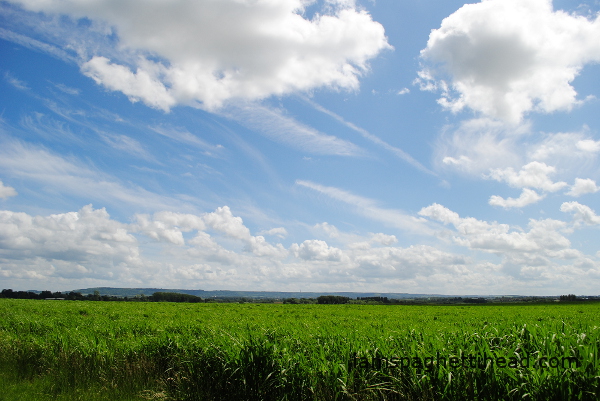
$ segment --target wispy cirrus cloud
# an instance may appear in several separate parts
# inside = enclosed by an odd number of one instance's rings
[[[357,156],[365,154],[363,150],[351,142],[321,132],[307,125],[300,123],[295,119],[285,114],[285,111],[255,103],[238,103],[220,110],[219,114],[231,119],[250,129],[262,134],[272,140],[302,151],[312,154],[347,156]]]
[[[4,175],[32,181],[38,185],[42,185],[42,190],[52,193],[67,194],[88,200],[93,200],[120,206],[124,204],[145,210],[170,209],[174,208],[193,209],[194,207],[174,198],[163,196],[149,191],[137,185],[125,185],[116,178],[110,175],[96,170],[75,158],[64,158],[39,146],[25,144],[15,140],[2,140],[0,150],[0,170]]]
[[[213,155],[223,149],[223,146],[219,144],[216,145],[210,144],[199,137],[191,133],[187,129],[174,127],[163,125],[158,125],[156,126],[150,127],[151,130],[161,135],[181,143],[189,145],[205,150],[207,155]]]
[[[7,82],[14,87],[20,90],[28,90],[30,89],[26,82],[23,81],[15,77],[12,73],[8,72],[5,72],[4,77]]]
[[[399,210],[380,208],[376,201],[356,195],[338,188],[325,186],[305,180],[297,180],[296,184],[324,194],[339,201],[353,206],[357,212],[369,218],[390,226],[421,235],[431,235],[433,231],[426,222],[418,218],[405,213]]]
[[[364,129],[346,120],[337,114],[327,109],[315,102],[305,97],[301,98],[317,110],[328,115],[347,127],[358,133],[363,137],[375,144],[393,153],[397,157],[403,160],[414,167],[428,174],[437,175],[437,174],[428,169],[406,152],[399,148],[391,145]]]

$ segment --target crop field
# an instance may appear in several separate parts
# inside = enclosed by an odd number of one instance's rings
[[[530,305],[406,306],[366,305],[199,304],[120,302],[0,300],[0,400],[303,400],[600,400],[600,303],[565,303]]]

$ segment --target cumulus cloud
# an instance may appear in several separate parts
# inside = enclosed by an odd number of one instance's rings
[[[596,153],[600,152],[600,141],[596,141],[591,139],[584,139],[586,140],[581,140],[577,142],[576,147],[580,150],[586,152],[592,153]]]
[[[228,206],[224,206],[218,208],[213,212],[204,215],[204,219],[203,219],[207,226],[232,238],[247,240],[251,237],[249,229],[244,225],[241,217],[234,216]]]
[[[426,48],[421,51],[422,59],[431,65],[424,67],[418,78],[422,89],[443,91],[439,103],[446,108],[455,112],[467,107],[484,115],[514,123],[520,122],[524,113],[532,111],[551,112],[559,110],[569,110],[578,103],[577,94],[571,83],[586,64],[600,61],[600,18],[591,19],[553,10],[551,0],[486,0],[479,3],[465,5],[444,20],[439,29],[432,30]],[[449,83],[441,76],[445,73],[449,78]]]
[[[498,282],[510,281],[511,285],[525,285],[529,277],[542,277],[542,282],[563,283],[569,276],[582,278],[596,274],[597,261],[573,249],[560,231],[568,231],[566,223],[550,219],[530,221],[527,231],[462,216],[440,205],[435,204],[421,210],[421,216],[454,226],[453,239],[457,245],[501,255],[504,260],[502,265],[474,262],[469,256],[445,251],[429,245],[395,246],[396,236],[382,233],[369,234],[363,237],[338,230],[335,240],[349,245],[333,246],[320,239],[308,239],[285,248],[280,244],[271,244],[260,235],[252,236],[239,217],[235,216],[227,206],[199,215],[163,211],[150,215],[135,215],[132,224],[124,224],[112,219],[104,209],[94,209],[89,205],[76,212],[34,217],[27,214],[7,211],[0,211],[0,276],[12,283],[22,280],[47,287],[67,284],[74,288],[93,285],[110,285],[116,281],[133,286],[156,286],[176,288],[206,286],[231,289],[244,288],[296,290],[298,285],[309,286],[317,290],[388,290],[394,292],[399,288],[418,288],[426,293],[433,288],[448,290],[452,288],[504,288]],[[587,207],[574,202],[563,205],[562,211],[574,213],[574,224],[600,224],[600,218]],[[520,280],[511,276],[511,266],[520,266]],[[158,248],[154,242],[139,241],[145,236],[161,243]],[[568,261],[570,265],[553,264],[551,260]],[[244,245],[243,249],[236,245],[236,241]],[[351,242],[362,238],[362,243]]]
[[[126,66],[111,63],[106,57],[96,56],[81,66],[81,71],[87,76],[93,79],[97,84],[102,85],[111,90],[123,92],[132,102],[143,101],[150,106],[167,112],[176,102],[165,86],[155,77],[156,73],[152,74],[152,72],[140,67],[134,73]],[[154,64],[153,66],[155,70],[158,67]],[[149,64],[147,61],[142,64]]]
[[[358,269],[363,270],[367,274],[374,274],[386,279],[399,278],[408,279],[418,277],[429,277],[434,275],[435,273],[444,272],[460,273],[464,266],[467,262],[467,258],[461,255],[457,255],[445,252],[430,246],[421,245],[417,245],[406,248],[394,247],[377,248],[366,251],[357,251],[353,256],[353,260]]]
[[[596,225],[600,224],[600,216],[597,216],[595,212],[591,208],[587,206],[574,201],[570,202],[566,202],[562,204],[560,209],[562,212],[569,213],[573,214],[573,220],[579,225],[583,224],[592,225]]]
[[[419,215],[454,226],[456,235],[452,238],[457,244],[473,249],[477,249],[499,254],[519,254],[535,252],[541,254],[551,254],[558,255],[553,251],[569,249],[570,241],[558,231],[566,227],[566,223],[552,219],[540,220],[531,219],[529,223],[530,230],[526,232],[511,229],[508,224],[491,223],[470,217],[462,218],[456,213],[439,204],[433,204],[419,211]]]
[[[0,182],[0,199],[4,199],[15,196],[18,194],[16,190],[12,187],[8,186],[5,186],[1,180]]]
[[[552,282],[558,287],[573,286],[578,279],[596,277],[600,266],[596,258],[587,256],[578,250],[571,248],[571,243],[565,235],[571,233],[574,227],[583,224],[599,224],[600,220],[591,209],[573,202],[562,205],[561,210],[574,213],[574,222],[570,224],[562,221],[551,219],[536,220],[530,219],[526,229],[516,226],[484,221],[469,217],[463,218],[456,213],[439,204],[434,204],[422,209],[419,214],[453,227],[441,230],[438,234],[439,238],[450,239],[456,245],[477,251],[481,251],[496,255],[501,259],[501,264],[491,266],[490,274],[502,280],[507,280],[519,285],[529,284],[545,286]]]
[[[311,20],[303,15],[308,2],[300,0],[267,1],[203,0],[181,0],[149,3],[139,0],[108,1],[58,0],[43,1],[31,0],[12,0],[29,10],[70,15],[74,18],[87,18],[105,23],[117,34],[123,61],[110,59],[98,53],[82,64],[82,72],[109,89],[121,91],[134,101],[140,100],[152,107],[167,110],[175,104],[192,104],[211,110],[218,108],[227,100],[236,98],[257,99],[325,86],[353,90],[358,88],[358,78],[368,70],[368,60],[389,47],[382,25],[374,21],[366,11],[358,9],[353,2],[327,2]]]
[[[132,229],[138,232],[141,232],[149,237],[158,241],[164,240],[177,245],[182,245],[185,243],[182,232],[188,232],[194,230],[204,230],[206,227],[202,218],[192,214],[185,214],[166,211],[154,213],[154,215],[151,219],[149,215],[143,215],[139,214],[135,216],[136,222],[132,225]]]
[[[218,259],[227,259],[233,255],[220,246],[210,234],[205,231],[212,229],[216,234],[228,239],[239,240],[245,245],[245,250],[259,256],[285,256],[286,252],[281,244],[273,245],[267,242],[263,236],[252,236],[249,229],[243,223],[242,218],[233,214],[228,206],[218,207],[214,212],[198,215],[178,213],[166,211],[156,213],[152,216],[140,214],[135,216],[135,222],[131,226],[132,230],[143,234],[159,242],[172,244],[180,246],[190,245],[201,249],[191,250],[192,254],[200,251],[205,257],[207,254],[218,255]],[[196,231],[196,235],[187,241],[182,233]],[[273,234],[281,234],[285,231],[284,227],[272,230]]]
[[[600,187],[597,186],[595,181],[591,179],[586,179],[576,178],[574,183],[570,190],[566,194],[571,196],[578,197],[585,194],[598,192],[600,189]]]
[[[307,240],[300,244],[292,244],[290,251],[297,257],[307,260],[341,261],[344,255],[342,251],[338,248],[329,246],[325,241],[319,240]]]
[[[534,161],[522,167],[519,172],[515,172],[513,168],[499,169],[494,169],[490,171],[488,177],[501,182],[505,182],[512,187],[521,188],[535,188],[550,192],[554,192],[559,190],[568,184],[564,182],[553,182],[548,176],[555,173],[556,169],[541,162]],[[530,198],[532,194],[528,194]]]
[[[549,192],[554,192],[568,185],[564,182],[553,182],[549,177],[550,174],[554,174],[556,169],[541,162],[534,161],[524,166],[518,173],[511,167],[503,169],[492,169],[486,177],[502,182],[506,182],[510,187],[524,188],[519,198],[511,198],[505,199],[497,195],[491,196],[489,200],[490,205],[506,208],[520,208],[539,201],[543,199],[546,195],[541,195],[530,188],[534,188]]]
[[[337,227],[326,222],[322,222],[324,223],[319,223],[314,226],[314,228],[323,232],[329,236],[331,238],[339,238],[340,236],[340,232]]]
[[[259,236],[251,236],[248,241],[247,245],[245,249],[250,252],[257,256],[262,257],[268,256],[276,259],[285,257],[287,253],[283,245],[279,244],[274,245],[267,242],[263,236],[257,235]]]
[[[389,246],[394,244],[398,242],[398,241],[395,235],[389,235],[381,233],[374,233],[376,234],[371,234],[371,238],[370,238],[372,242],[375,242],[385,246]]]
[[[524,188],[519,198],[509,198],[505,199],[499,196],[495,195],[491,196],[489,200],[489,204],[493,206],[499,206],[507,209],[510,208],[520,208],[539,201],[544,198],[544,195],[540,195],[536,192],[528,188]]]
[[[139,252],[136,238],[129,234],[126,225],[111,219],[105,209],[94,209],[90,204],[77,211],[46,216],[31,216],[27,214],[8,211],[0,211],[0,257],[5,260],[28,260],[40,258],[50,262],[61,261],[81,266],[91,271],[116,265],[135,266],[140,264]]]
[[[276,236],[280,238],[285,238],[288,234],[287,230],[283,227],[278,227],[267,230],[264,230],[258,233],[262,235]]]
[[[377,283],[385,279],[388,286],[406,280],[449,272],[467,274],[467,258],[438,250],[429,246],[393,247],[395,236],[381,233],[368,235],[366,243],[379,243],[379,247],[336,247],[317,239],[309,239],[285,249],[281,244],[271,244],[261,236],[252,236],[239,218],[226,205],[202,216],[164,211],[149,215],[135,215],[132,224],[124,224],[112,219],[104,209],[93,209],[90,204],[79,211],[42,217],[7,211],[0,211],[0,276],[12,280],[25,279],[29,282],[54,283],[57,277],[76,286],[80,283],[87,285],[107,285],[113,280],[134,285],[186,286],[209,283],[227,288],[246,288],[250,283],[256,286],[289,286],[289,280],[302,281],[316,287],[342,285],[346,289],[361,283]],[[160,248],[154,243],[137,242],[139,236],[151,238],[160,243]],[[227,238],[240,241],[246,246],[242,250]],[[356,237],[356,234],[338,233],[345,238]]]

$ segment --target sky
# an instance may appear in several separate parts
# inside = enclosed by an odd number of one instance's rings
[[[459,295],[599,295],[600,284],[600,0],[486,0],[469,4],[453,0],[0,0],[0,288],[64,291],[97,286],[261,291],[384,292]]]

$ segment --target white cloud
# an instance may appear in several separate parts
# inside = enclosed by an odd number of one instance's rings
[[[584,223],[590,225],[595,225],[600,224],[600,216],[597,216],[591,208],[587,206],[574,201],[570,202],[566,202],[562,204],[560,210],[563,212],[573,213],[573,219],[578,225]]]
[[[494,169],[490,171],[488,177],[501,182],[505,182],[512,187],[521,188],[535,188],[550,192],[554,192],[559,190],[568,184],[564,182],[552,182],[548,176],[555,173],[556,169],[541,162],[534,161],[526,165],[517,173],[512,168],[500,169]],[[529,193],[526,196],[531,199],[533,194]]]
[[[161,196],[136,186],[122,184],[114,177],[99,172],[73,158],[66,159],[50,152],[43,148],[13,141],[1,141],[0,146],[0,169],[5,174],[40,183],[46,188],[62,193],[81,197],[88,200],[93,199],[120,205],[133,205],[145,209],[169,209],[176,206],[186,208],[191,207],[177,200]]]
[[[410,93],[410,89],[409,89],[405,87],[406,88],[404,88],[397,92],[398,95],[404,95]]]
[[[560,132],[556,133],[534,132],[529,123],[518,126],[511,126],[495,120],[481,118],[462,121],[458,127],[448,126],[442,132],[435,145],[434,160],[437,168],[469,175],[475,178],[495,179],[517,188],[535,188],[548,192],[554,192],[567,187],[566,180],[575,180],[575,176],[595,175],[598,169],[597,162],[598,152],[595,152],[596,140],[590,139],[589,130],[585,125],[580,132]],[[561,180],[555,182],[552,177],[560,174]]]
[[[123,92],[133,103],[141,100],[149,106],[168,112],[170,108],[176,104],[176,101],[156,75],[159,74],[151,70],[159,68],[158,64],[151,65],[147,62],[141,63],[154,67],[149,70],[140,68],[134,73],[128,68],[124,66],[111,63],[106,57],[96,56],[82,65],[81,69],[83,73],[93,79],[97,84],[102,85],[111,90]]]
[[[344,256],[343,252],[339,248],[331,247],[324,241],[318,240],[305,240],[301,245],[293,244],[290,248],[290,250],[296,257],[308,260],[341,261]]]
[[[574,183],[571,187],[570,191],[566,192],[566,194],[571,196],[578,197],[585,194],[598,192],[600,189],[600,187],[597,186],[595,181],[591,179],[586,179],[576,178]]]
[[[342,117],[307,98],[303,98],[306,102],[317,110],[333,118],[345,126],[358,133],[364,138],[393,153],[397,157],[412,165],[418,169],[428,174],[437,175],[424,166],[410,155],[401,149],[391,145],[377,136],[358,126],[346,120]]]
[[[451,224],[453,229],[442,230],[437,234],[440,238],[451,239],[454,244],[473,250],[486,252],[495,255],[501,259],[501,263],[491,269],[490,274],[500,280],[512,281],[514,285],[552,285],[558,288],[568,288],[576,285],[576,281],[584,277],[593,278],[599,273],[600,264],[593,257],[587,256],[578,250],[571,248],[571,243],[565,235],[573,232],[573,228],[585,221],[589,224],[599,224],[600,220],[590,209],[573,201],[560,207],[562,211],[569,211],[575,214],[574,222],[570,224],[558,220],[548,219],[540,220],[530,219],[526,230],[516,226],[484,221],[469,217],[465,218],[439,204],[434,204],[422,209],[419,214],[441,222],[446,225]]]
[[[98,135],[99,135],[101,139],[113,148],[130,154],[137,157],[147,160],[153,160],[153,157],[147,152],[142,144],[136,140],[126,135],[114,134],[98,131]]]
[[[260,235],[276,236],[280,238],[285,238],[288,234],[287,230],[283,227],[278,227],[267,230],[264,230],[258,233]]]
[[[215,256],[220,260],[228,260],[235,258],[235,254],[225,249],[215,241],[213,237],[205,231],[211,229],[223,238],[241,241],[245,246],[244,250],[252,253],[257,256],[285,257],[286,252],[281,244],[273,245],[267,242],[263,236],[252,236],[249,229],[243,224],[243,220],[239,216],[234,216],[228,206],[218,207],[214,212],[206,213],[200,216],[166,211],[156,213],[152,216],[140,214],[135,216],[135,223],[131,225],[131,229],[164,244],[173,244],[181,247],[186,245],[195,247],[187,253]],[[192,231],[196,231],[196,236],[186,241],[183,234]],[[272,232],[280,234],[286,231],[283,227]]]
[[[596,141],[589,139],[584,139],[586,140],[581,140],[577,142],[576,147],[580,150],[586,152],[592,153],[596,153],[600,152],[600,141]]]
[[[365,153],[360,148],[351,142],[320,132],[313,128],[304,124],[285,114],[285,111],[253,103],[234,102],[218,112],[224,116],[236,121],[242,125],[258,132],[272,140],[312,154],[323,154],[345,156],[355,156]]]
[[[537,220],[531,219],[529,223],[530,231],[526,232],[511,229],[508,224],[491,223],[473,218],[462,218],[456,213],[438,204],[434,204],[421,210],[418,214],[446,224],[452,224],[456,230],[456,234],[453,238],[455,243],[473,249],[477,249],[499,254],[507,254],[511,255],[520,254],[537,253],[542,255],[551,254],[556,250],[565,250],[569,248],[571,242],[557,231],[566,228],[566,223],[560,221],[548,219],[544,220]]]
[[[8,186],[5,186],[1,180],[0,183],[0,199],[5,199],[10,197],[15,196],[18,194],[16,190],[12,187]]]
[[[519,198],[509,198],[505,199],[499,196],[495,195],[491,196],[489,200],[489,204],[493,206],[499,206],[507,209],[510,208],[520,208],[539,201],[543,199],[545,195],[539,195],[534,191],[528,188],[524,188]]]
[[[243,223],[242,218],[233,215],[229,207],[227,206],[217,208],[214,212],[204,214],[203,219],[206,225],[216,231],[223,233],[232,238],[247,240],[251,237],[250,231]]]
[[[443,20],[440,28],[431,32],[427,46],[421,53],[423,60],[432,63],[432,67],[426,67],[420,75],[419,81],[423,89],[434,90],[442,89],[443,94],[439,101],[441,105],[455,112],[467,107],[484,115],[514,123],[520,122],[523,114],[534,110],[548,113],[559,110],[569,110],[578,103],[576,91],[570,84],[586,64],[600,61],[600,18],[591,20],[561,11],[553,11],[552,0],[487,0],[476,4],[467,4]],[[438,65],[449,75],[450,83],[436,77],[439,73]]]
[[[531,220],[527,231],[505,225],[461,217],[443,206],[434,204],[422,210],[420,215],[454,225],[454,242],[458,245],[503,256],[502,265],[475,262],[470,256],[448,252],[426,245],[395,247],[396,236],[380,233],[362,237],[337,230],[338,236],[347,246],[333,246],[320,239],[309,239],[285,249],[279,244],[273,245],[260,236],[253,236],[226,205],[202,216],[164,211],[150,215],[135,215],[131,225],[112,220],[105,210],[87,206],[78,211],[47,216],[35,216],[7,211],[0,211],[0,276],[9,285],[22,282],[47,288],[70,289],[98,285],[159,286],[163,288],[207,288],[285,290],[304,288],[327,291],[383,291],[398,292],[400,288],[421,292],[464,293],[465,288],[505,293],[518,288],[527,289],[532,276],[542,283],[566,289],[575,277],[582,280],[597,274],[597,261],[573,249],[560,231],[568,231],[565,223],[554,220]],[[562,208],[575,213],[575,220],[599,224],[600,218],[590,209],[575,202]],[[135,238],[132,233],[157,240],[161,246]],[[240,250],[235,241],[240,241],[246,246]],[[363,244],[351,241],[363,238]]]
[[[381,233],[377,233],[375,234],[371,234],[371,240],[372,242],[376,242],[382,245],[387,246],[393,245],[393,244],[398,242],[398,241],[395,235],[389,235]]]
[[[58,261],[66,262],[65,268],[72,268],[76,266],[83,266],[86,273],[104,269],[111,269],[115,266],[139,266],[141,261],[139,255],[137,240],[127,232],[127,226],[111,219],[105,209],[95,209],[89,204],[77,212],[73,212],[43,216],[31,216],[27,214],[8,211],[0,211],[0,257],[4,260],[20,261],[35,264],[35,260],[40,259],[51,262]],[[58,270],[57,275],[63,274]]]
[[[374,220],[379,221],[389,226],[396,227],[406,231],[418,234],[429,234],[433,231],[422,220],[398,210],[379,208],[373,200],[355,195],[346,191],[333,187],[323,186],[309,181],[301,180],[297,180],[296,184],[322,193],[332,198],[355,207],[358,212]]]
[[[75,96],[79,95],[81,91],[79,89],[70,87],[60,83],[57,84],[53,83],[54,86],[58,89],[64,93]]]
[[[283,258],[287,253],[284,247],[280,244],[273,245],[267,242],[264,237],[259,235],[260,236],[252,236],[249,240],[245,250],[252,252],[255,255],[261,257],[269,257],[275,260]]]
[[[479,175],[493,168],[520,165],[522,159],[517,150],[522,137],[529,132],[529,125],[524,125],[510,128],[500,122],[487,118],[480,118],[462,121],[458,127],[446,127],[435,146],[435,159],[440,167],[445,168],[449,167],[470,175]]]
[[[322,222],[324,223],[318,223],[313,227],[317,229],[324,232],[325,233],[331,238],[339,238],[340,236],[340,232],[337,227],[326,222]]]
[[[223,146],[219,144],[213,145],[206,142],[196,135],[195,135],[184,129],[171,127],[169,126],[162,125],[150,127],[154,132],[171,139],[185,144],[194,146],[204,150],[206,155],[211,155],[223,149]]]
[[[194,230],[205,230],[206,227],[202,218],[192,214],[186,214],[164,211],[153,214],[152,220],[148,215],[143,215],[139,214],[135,216],[136,223],[132,225],[132,229],[137,232],[141,232],[146,235],[158,241],[164,240],[177,245],[182,245],[185,243],[182,232],[188,232]]]
[[[564,164],[571,164],[576,160],[589,159],[594,157],[594,152],[593,150],[595,141],[588,139],[584,139],[584,132],[579,133],[553,133],[545,134],[543,140],[537,143],[533,144],[528,152],[529,159],[534,160],[546,160],[551,159],[554,163],[564,160],[568,162]]]
[[[460,168],[468,169],[469,167],[473,162],[468,156],[462,155],[460,157],[456,158],[449,156],[447,156],[442,159],[442,163]]]
[[[364,10],[359,10],[353,2],[327,2],[311,21],[303,17],[303,11],[308,3],[301,0],[262,1],[258,2],[228,0],[214,1],[181,0],[149,3],[141,0],[125,0],[117,2],[73,0],[62,1],[12,0],[32,11],[67,14],[75,18],[86,17],[94,21],[104,21],[118,36],[122,58],[133,67],[123,65],[120,60],[110,60],[100,53],[86,62],[82,68],[84,72],[109,89],[122,91],[133,100],[141,100],[149,106],[166,110],[176,104],[195,104],[212,111],[231,98],[256,99],[308,90],[322,86],[355,90],[358,86],[358,78],[368,70],[368,61],[383,50],[391,48],[386,39],[383,27]]]
[[[4,75],[5,80],[10,84],[16,88],[20,90],[28,90],[30,89],[26,83],[13,76],[11,73],[7,72]]]
[[[40,51],[67,62],[74,62],[76,61],[74,57],[58,47],[39,41],[28,36],[19,34],[3,28],[0,28],[0,38],[16,43],[22,46],[36,51]],[[14,14],[7,17],[10,19],[14,18]],[[19,89],[28,89],[26,87]],[[18,21],[22,23],[24,21]]]
[[[431,277],[440,272],[451,272],[459,275],[464,272],[464,266],[468,260],[464,256],[451,254],[429,246],[419,245],[406,248],[388,247],[354,251],[353,260],[357,267],[357,274],[366,275],[375,275],[387,280],[400,278],[405,279],[413,279],[417,277]]]

